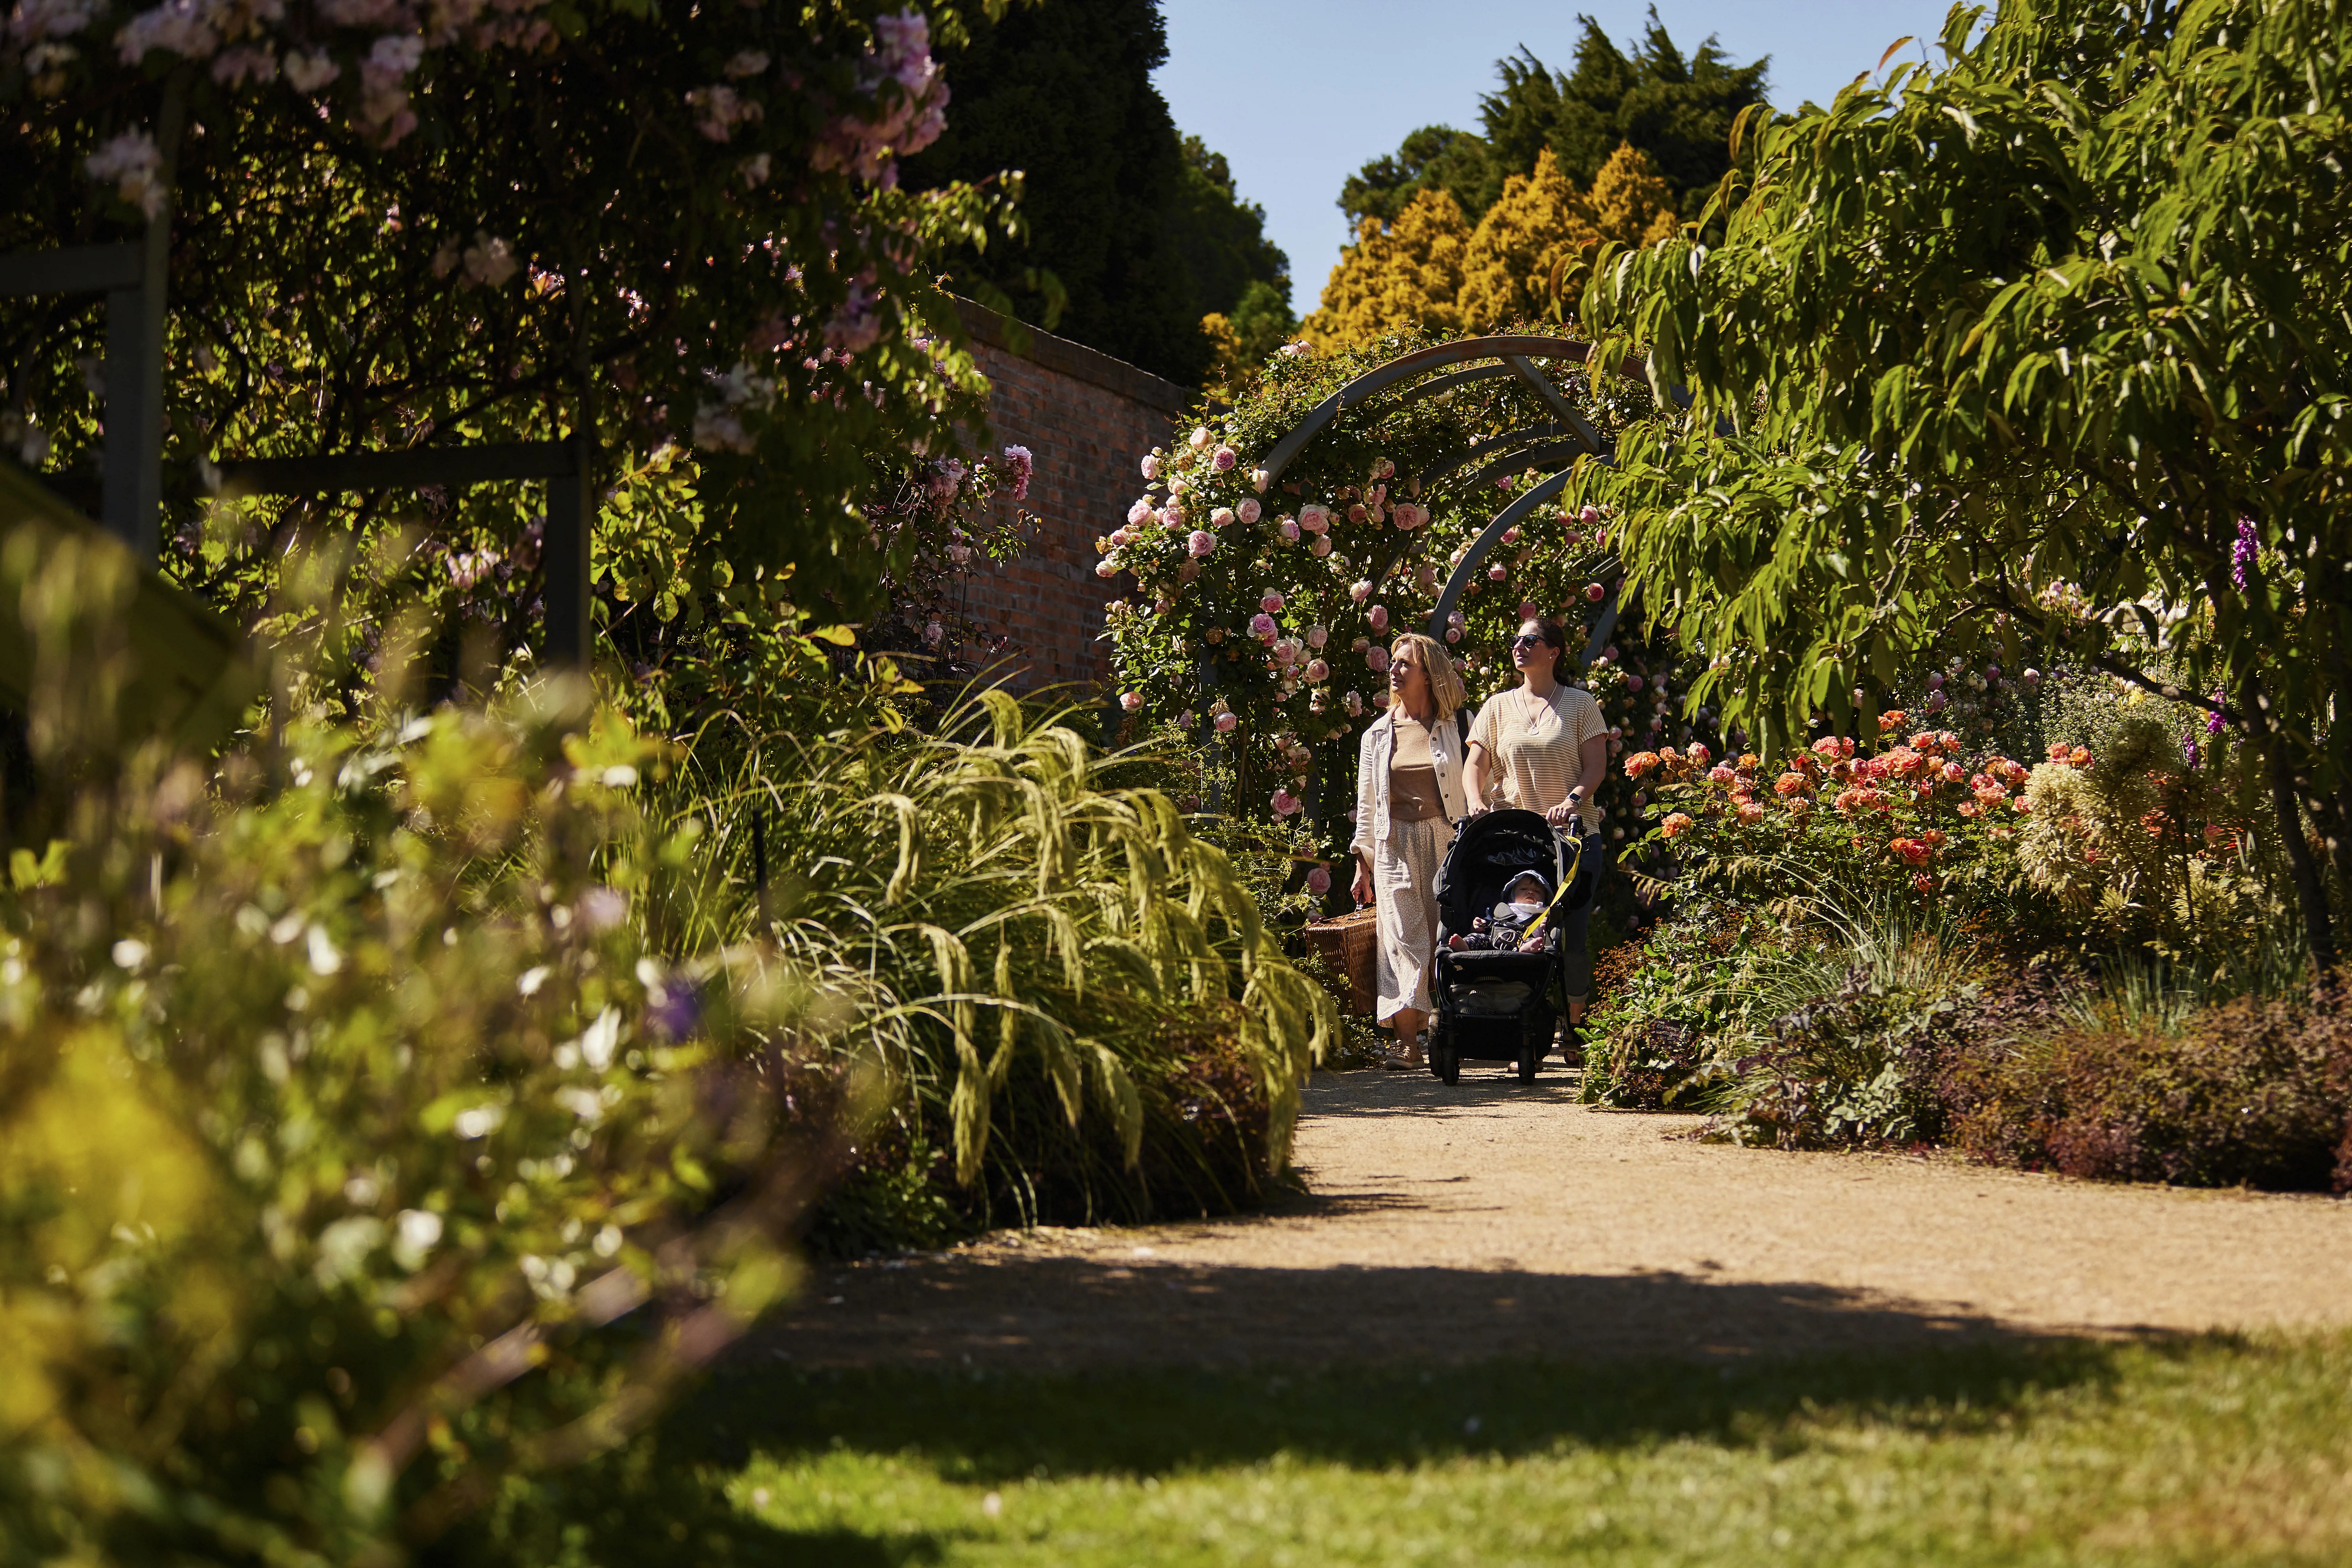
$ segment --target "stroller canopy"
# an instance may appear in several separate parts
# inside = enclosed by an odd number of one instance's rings
[[[1571,848],[1539,814],[1519,809],[1499,809],[1470,819],[1454,839],[1437,875],[1434,890],[1439,906],[1441,932],[1447,934],[1469,932],[1474,919],[1485,915],[1500,898],[1507,884],[1522,872],[1535,872],[1549,889],[1557,889],[1573,857]],[[1554,913],[1567,913],[1591,900],[1594,868],[1580,865],[1567,894],[1559,900]]]

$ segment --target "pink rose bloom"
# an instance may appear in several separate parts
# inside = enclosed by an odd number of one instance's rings
[[[1141,475],[1149,481],[1157,479],[1161,468],[1161,460],[1157,455],[1150,455],[1141,459],[1140,468]]]
[[[1189,445],[1195,450],[1206,449],[1213,438],[1213,433],[1204,426],[1196,427],[1189,438]]]
[[[1121,694],[1119,700],[1121,707],[1129,712],[1139,711],[1143,705],[1143,700],[1139,693],[1129,691]]]
[[[1350,717],[1360,716],[1364,704],[1360,692],[1351,689],[1345,694],[1342,702],[1342,707]]]
[[[1419,507],[1410,502],[1400,502],[1392,510],[1392,518],[1395,527],[1402,531],[1409,531],[1417,527],[1424,521],[1426,514]]]
[[[1517,608],[1517,616],[1522,621],[1533,618],[1540,618],[1540,609],[1531,601],[1523,601]]]
[[[1464,628],[1457,626],[1448,626],[1444,633],[1444,640],[1449,644],[1459,644],[1464,635]]]
[[[1279,525],[1278,531],[1280,535],[1286,543],[1297,543],[1301,536],[1298,524],[1294,521],[1286,517]]]
[[[1687,749],[1687,755],[1694,763],[1703,766],[1711,762],[1712,754],[1710,749],[1703,743],[1695,742]]]
[[[1643,678],[1638,675],[1629,674],[1626,679],[1626,689],[1632,693],[1638,693],[1643,689],[1644,683]]]
[[[1213,469],[1220,472],[1230,471],[1237,463],[1237,455],[1232,447],[1220,446],[1213,455],[1211,461]]]
[[[1259,521],[1263,514],[1261,503],[1254,498],[1247,498],[1243,500],[1237,510],[1238,521],[1246,525],[1253,525]]]
[[[1360,580],[1350,586],[1349,592],[1350,597],[1354,603],[1362,604],[1369,596],[1372,589],[1372,584],[1368,580]]]
[[[1600,603],[1605,595],[1605,590],[1601,584],[1595,583],[1587,584],[1583,595],[1589,602]]]
[[[1298,518],[1300,527],[1307,532],[1321,534],[1328,527],[1329,516],[1328,510],[1318,504],[1311,504],[1301,509]]]
[[[1965,772],[1958,763],[1947,762],[1940,772],[1944,782],[1951,784],[1962,783],[1966,776]]]
[[[1285,600],[1279,592],[1270,591],[1262,596],[1260,603],[1262,609],[1270,614],[1277,612],[1283,608]]]
[[[1596,506],[1588,504],[1581,508],[1579,520],[1589,525],[1601,521],[1601,513]]]
[[[1487,575],[1490,580],[1498,584],[1507,580],[1508,574],[1507,567],[1499,563],[1487,568]]]
[[[1307,632],[1305,640],[1309,647],[1319,649],[1327,645],[1328,635],[1328,627],[1320,624],[1310,626]]]
[[[1375,632],[1386,630],[1390,623],[1390,613],[1384,605],[1373,605],[1369,613],[1369,621],[1371,627]]]
[[[1306,881],[1306,888],[1311,896],[1319,899],[1327,895],[1331,886],[1331,878],[1328,868],[1318,865],[1309,872]]]
[[[1319,683],[1328,679],[1330,672],[1328,664],[1323,658],[1318,658],[1309,661],[1305,671],[1306,679],[1311,683]]]
[[[1216,547],[1216,540],[1214,535],[1205,531],[1195,531],[1189,535],[1188,545],[1191,554],[1196,558],[1203,558],[1211,554]]]
[[[1501,542],[1506,544],[1515,544],[1518,542],[1521,536],[1521,531],[1517,525],[1506,530]]]
[[[1098,563],[1095,571],[1097,576],[1107,580],[1115,575],[1118,569],[1107,559]]]
[[[1269,470],[1263,468],[1254,469],[1251,475],[1251,483],[1254,489],[1260,494],[1264,494],[1271,481],[1271,476]]]
[[[1213,727],[1221,733],[1230,733],[1237,727],[1238,721],[1237,716],[1229,711],[1216,715]]]
[[[1376,645],[1367,650],[1365,655],[1369,668],[1375,673],[1384,673],[1389,669],[1391,662],[1390,654],[1385,647]]]
[[[1311,545],[1311,553],[1318,558],[1328,557],[1333,548],[1331,540],[1327,536],[1318,535]]]
[[[1383,689],[1375,693],[1371,700],[1375,707],[1383,710],[1389,707],[1391,700],[1390,690]]]
[[[1735,781],[1737,775],[1734,770],[1726,764],[1717,764],[1707,773],[1708,782],[1720,785],[1729,784]]]
[[[1347,513],[1349,521],[1360,523],[1365,521],[1369,514],[1365,506],[1360,502],[1350,506]]]
[[[1187,513],[1181,504],[1172,503],[1160,511],[1160,520],[1162,524],[1171,529],[1182,527],[1187,520]]]
[[[1126,521],[1129,524],[1139,524],[1146,520],[1156,517],[1155,510],[1148,500],[1139,499],[1131,506],[1127,514]]]
[[[1235,514],[1231,509],[1221,507],[1214,510],[1211,515],[1210,521],[1213,528],[1222,529],[1230,525],[1235,521]]]
[[[1285,788],[1277,788],[1272,795],[1270,804],[1276,818],[1286,818],[1299,811],[1301,803]]]
[[[1270,615],[1261,613],[1253,616],[1249,624],[1250,634],[1263,641],[1270,642],[1276,634],[1276,626]]]

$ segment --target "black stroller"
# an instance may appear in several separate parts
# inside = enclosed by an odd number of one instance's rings
[[[1502,808],[1470,819],[1457,834],[1434,882],[1440,919],[1432,988],[1434,1010],[1426,1058],[1432,1072],[1449,1086],[1457,1082],[1463,1059],[1515,1061],[1521,1082],[1533,1082],[1543,1057],[1552,1048],[1565,992],[1565,946],[1559,930],[1560,917],[1584,905],[1592,896],[1595,868],[1584,865],[1580,839],[1562,837],[1538,813]],[[1452,935],[1471,933],[1473,921],[1496,904],[1513,878],[1529,870],[1543,876],[1551,892],[1542,946],[1533,951],[1453,951],[1446,945]]]

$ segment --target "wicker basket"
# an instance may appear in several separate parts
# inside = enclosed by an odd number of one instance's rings
[[[1307,926],[1304,932],[1312,951],[1321,955],[1328,968],[1348,980],[1348,1011],[1368,1016],[1373,1014],[1377,1003],[1376,910],[1369,908]]]

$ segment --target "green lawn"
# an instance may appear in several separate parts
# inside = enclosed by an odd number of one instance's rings
[[[1661,1364],[1598,1370],[1493,1363],[1451,1372],[1378,1371],[1285,1377],[1186,1373],[1087,1378],[737,1373],[718,1383],[626,1458],[542,1489],[503,1522],[551,1563],[1121,1564],[1150,1563],[2352,1563],[2352,1334],[2316,1339],[2005,1347],[1726,1367]]]

